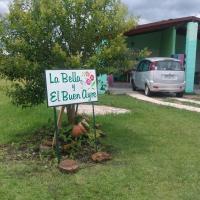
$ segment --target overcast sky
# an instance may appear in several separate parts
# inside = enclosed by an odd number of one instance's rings
[[[200,17],[200,0],[122,0],[128,7],[130,13],[136,16],[140,16],[140,24],[157,21],[167,19],[174,18],[178,17],[191,16],[191,15]],[[8,5],[10,0],[0,0],[0,14],[8,12]]]
[[[145,23],[157,21],[167,19],[180,17],[191,16],[196,16],[200,17],[200,0],[122,0],[128,7],[129,8],[129,12],[137,16],[140,16],[140,23]]]
[[[0,0],[0,14],[2,14],[8,12],[8,8],[9,0]]]

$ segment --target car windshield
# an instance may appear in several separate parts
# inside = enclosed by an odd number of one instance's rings
[[[163,70],[178,71],[183,71],[183,68],[180,62],[171,60],[166,60],[162,61],[157,61],[156,64],[157,70]]]

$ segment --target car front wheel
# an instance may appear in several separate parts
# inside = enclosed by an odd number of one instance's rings
[[[147,96],[151,96],[151,92],[148,86],[149,85],[145,85],[145,95]]]

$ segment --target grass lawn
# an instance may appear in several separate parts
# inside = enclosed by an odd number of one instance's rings
[[[113,160],[103,164],[97,164],[93,166],[82,169],[77,173],[73,175],[62,174],[54,167],[47,167],[41,162],[37,162],[33,160],[2,160],[3,148],[0,149],[0,199],[5,200],[58,200],[62,199],[71,200],[114,200],[162,200],[180,200],[192,200],[199,199],[200,193],[200,186],[199,188],[200,177],[200,114],[151,104],[142,102],[126,96],[121,95],[115,96],[109,95],[100,97],[100,103],[130,109],[132,113],[113,116],[115,115],[109,115],[97,118],[98,123],[102,123],[107,135],[103,142],[111,146],[115,150],[113,153]],[[17,143],[34,133],[37,128],[43,126],[53,114],[51,109],[47,109],[45,104],[36,108],[23,110],[10,104],[1,87],[0,96],[0,145],[13,142]]]

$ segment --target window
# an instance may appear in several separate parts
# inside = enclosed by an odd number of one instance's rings
[[[138,66],[137,71],[141,72],[144,71],[148,71],[149,70],[149,66],[150,62],[146,60],[142,61],[141,61]]]
[[[141,61],[138,65],[137,70],[139,72],[141,72],[143,67],[143,62],[145,61]]]
[[[180,62],[176,61],[169,60],[166,60],[162,61],[158,61],[156,65],[158,71],[159,70],[163,70],[176,71],[183,71],[183,68]]]
[[[149,66],[150,62],[146,60],[147,61],[144,61],[143,67],[142,71],[149,71]]]

